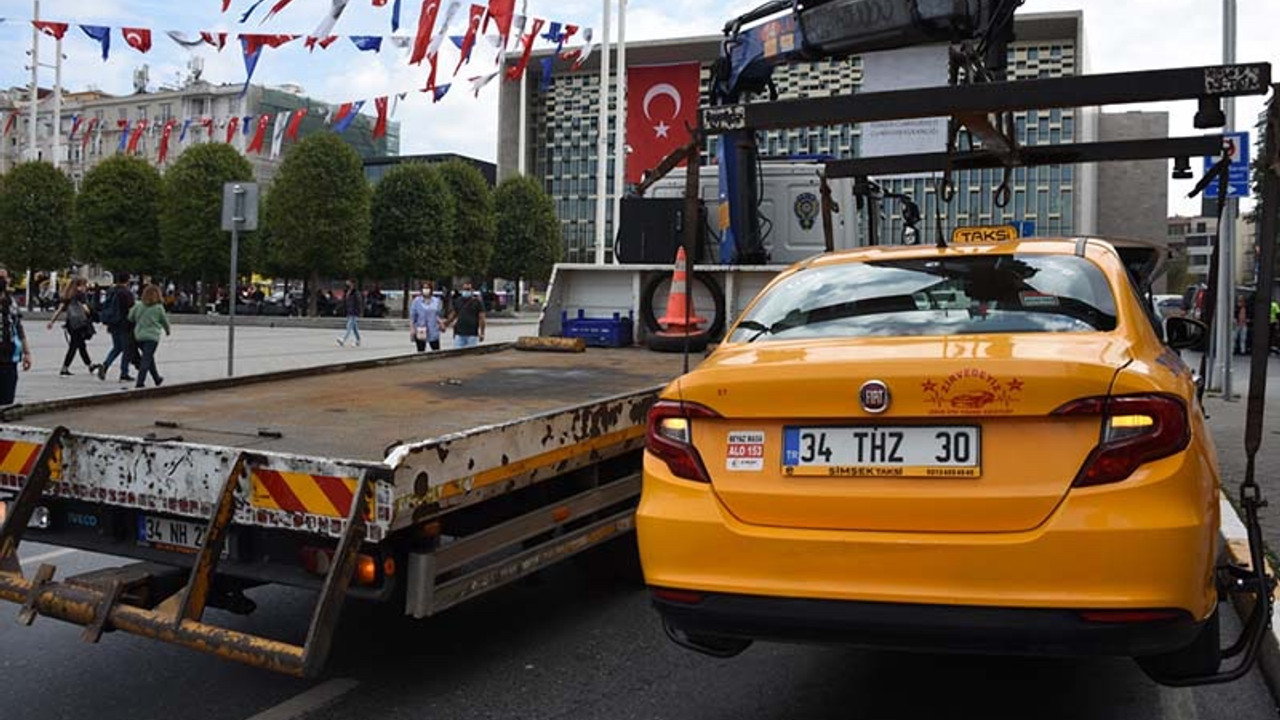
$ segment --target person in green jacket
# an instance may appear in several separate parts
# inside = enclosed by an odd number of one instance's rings
[[[135,304],[129,312],[128,320],[134,324],[134,336],[142,356],[140,371],[137,377],[136,388],[144,388],[148,372],[153,377],[155,387],[161,386],[165,380],[158,373],[155,360],[155,354],[159,344],[162,329],[165,335],[170,335],[170,327],[159,287],[155,285],[147,285],[142,292],[142,302]]]

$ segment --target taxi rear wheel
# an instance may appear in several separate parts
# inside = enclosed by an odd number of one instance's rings
[[[1159,683],[1162,679],[1176,679],[1209,674],[1216,672],[1220,664],[1221,659],[1219,614],[1216,610],[1213,615],[1204,623],[1195,639],[1185,647],[1159,655],[1136,658],[1140,667],[1150,677]]]

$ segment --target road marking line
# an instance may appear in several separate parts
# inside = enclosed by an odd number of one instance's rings
[[[252,716],[247,720],[294,720],[316,711],[334,702],[344,695],[355,689],[359,684],[357,680],[345,678],[335,678],[315,686],[277,705]]]
[[[79,552],[79,550],[72,548],[65,548],[36,555],[26,558],[20,558],[20,565],[26,565],[33,564]]]

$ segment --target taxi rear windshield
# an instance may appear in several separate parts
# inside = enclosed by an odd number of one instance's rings
[[[735,342],[865,336],[921,336],[1002,333],[1073,332],[1103,332],[1116,329],[1117,315],[1113,292],[1101,270],[1087,259],[1075,256],[1030,254],[995,255],[891,260],[839,264],[802,269],[771,288],[739,323],[729,341]]]

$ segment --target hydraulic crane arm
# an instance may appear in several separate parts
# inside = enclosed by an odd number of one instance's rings
[[[979,46],[970,49],[985,58],[987,71],[1002,71],[1006,45],[1012,38],[1013,12],[1022,0],[772,0],[725,24],[722,50],[712,77],[711,104],[715,106],[739,104],[745,96],[770,91],[770,99],[776,99],[771,80],[774,67],[785,64],[847,58],[855,54],[939,42],[961,43],[976,40]],[[720,199],[729,209],[721,214],[721,263],[758,263],[767,261],[758,213],[758,155],[754,131],[747,130],[723,134],[719,141]]]

